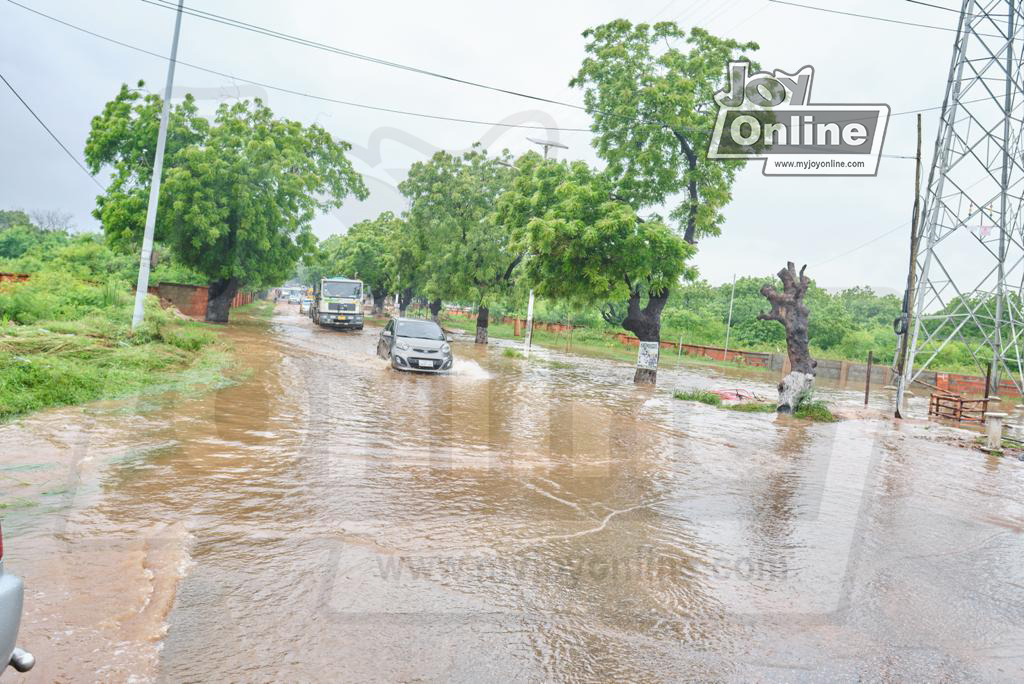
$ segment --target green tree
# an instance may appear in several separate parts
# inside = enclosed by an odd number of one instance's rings
[[[515,269],[523,256],[505,223],[494,219],[498,199],[513,181],[516,171],[509,167],[511,159],[507,152],[491,157],[477,144],[472,149],[459,157],[441,150],[428,161],[414,164],[399,188],[411,203],[407,216],[413,242],[421,247],[422,262],[421,295],[440,304],[440,299],[464,299],[473,301],[478,307],[476,343],[487,344],[489,305],[512,288]]]
[[[508,197],[502,201],[534,204],[544,215],[532,218],[526,226],[525,247],[529,257],[523,262],[527,277],[541,296],[564,299],[577,304],[617,301],[627,301],[624,314],[606,312],[605,320],[616,321],[643,341],[658,341],[660,337],[660,316],[670,291],[683,276],[694,277],[685,262],[695,250],[660,220],[640,218],[630,205],[614,197],[614,179],[595,171],[582,162],[556,164],[549,162],[538,166],[530,181],[523,177],[512,191],[519,197]],[[655,383],[656,371],[636,369],[635,382]]]
[[[746,53],[758,49],[757,44],[718,38],[697,27],[688,34],[673,22],[634,25],[622,18],[585,31],[587,56],[571,85],[583,89],[586,109],[593,118],[594,145],[599,156],[607,162],[607,172],[615,179],[614,194],[637,210],[662,205],[680,195],[682,199],[671,209],[670,218],[682,225],[684,239],[693,245],[700,237],[719,235],[723,218],[720,210],[731,200],[731,187],[737,171],[746,163],[741,160],[708,160],[706,156],[717,113],[713,95],[725,85],[726,65],[730,60],[749,59]]]
[[[376,219],[362,221],[351,226],[339,242],[334,258],[339,273],[343,273],[350,277],[361,279],[369,288],[372,294],[374,311],[378,313],[382,310],[387,295],[392,287],[393,263],[392,248],[396,240],[401,238],[402,221],[390,211],[381,213]]]
[[[171,111],[155,236],[169,246],[183,263],[209,278],[210,294],[206,315],[208,321],[226,322],[231,299],[241,287],[264,287],[278,283],[292,274],[300,257],[311,252],[316,244],[309,224],[317,213],[338,207],[349,194],[364,199],[369,192],[345,155],[350,145],[333,139],[323,128],[277,117],[259,100],[220,105],[212,121],[201,117],[191,95]],[[108,237],[117,242],[136,244],[142,236],[162,99],[124,86],[93,120],[85,151],[86,160],[93,174],[110,165],[114,174],[107,192],[99,197],[94,212]]]

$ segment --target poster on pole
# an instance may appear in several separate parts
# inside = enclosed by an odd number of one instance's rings
[[[637,368],[652,370],[657,370],[660,347],[660,343],[656,341],[640,341],[638,347]]]

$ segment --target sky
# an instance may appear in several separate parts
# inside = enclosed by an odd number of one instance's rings
[[[929,167],[953,44],[952,32],[836,15],[759,0],[667,0],[530,2],[386,2],[186,0],[187,7],[208,11],[350,51],[550,99],[582,105],[582,92],[567,86],[584,57],[583,30],[622,16],[634,22],[674,20],[684,28],[700,26],[718,35],[758,42],[761,67],[792,72],[809,63],[815,68],[813,102],[890,104],[892,113],[882,154],[903,157],[915,154],[916,116],[905,111],[932,108],[924,113],[925,169]],[[191,91],[208,113],[221,102],[260,96],[278,115],[321,126],[353,146],[349,156],[367,183],[372,196],[316,219],[313,230],[322,238],[385,210],[403,211],[407,204],[395,188],[411,165],[440,149],[460,151],[479,141],[495,153],[506,148],[516,155],[535,147],[526,137],[554,138],[569,147],[558,156],[598,164],[589,132],[529,130],[427,119],[363,109],[254,86],[241,78],[349,102],[472,120],[587,129],[591,121],[584,111],[473,87],[299,45],[190,16],[183,17],[178,59],[237,77],[216,76],[179,64],[175,79],[176,98]],[[695,262],[702,276],[715,285],[739,276],[773,274],[789,260],[808,265],[808,274],[826,288],[867,285],[886,292],[902,292],[906,278],[914,177],[913,160],[886,157],[876,177],[765,177],[760,162],[750,162],[737,178],[720,237],[702,240]],[[162,93],[168,62],[87,35],[0,0],[0,72],[79,160],[92,119],[123,84],[145,80],[147,89]],[[91,214],[98,189],[0,83],[0,208],[70,211],[79,229],[99,229]],[[164,55],[169,54],[175,13],[141,0],[17,0],[20,4],[102,35]],[[806,4],[955,29],[957,14],[898,0],[806,0]],[[952,7],[955,0],[934,0],[934,4]]]

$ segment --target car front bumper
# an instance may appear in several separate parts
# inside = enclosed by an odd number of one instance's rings
[[[9,664],[20,672],[28,671],[34,664],[34,658],[23,650],[16,648],[16,641],[23,608],[23,585],[20,578],[4,572],[0,563],[0,673]]]
[[[442,373],[450,371],[453,364],[453,356],[449,354],[436,354],[402,350],[393,350],[394,367],[401,370],[430,373]],[[429,367],[423,365],[421,361],[431,362]]]

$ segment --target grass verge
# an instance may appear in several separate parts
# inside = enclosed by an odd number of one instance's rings
[[[207,384],[228,365],[228,356],[212,326],[178,318],[160,308],[156,298],[147,298],[144,323],[133,332],[130,326],[132,298],[124,289],[81,282],[50,282],[44,277],[34,277],[30,282],[0,288],[0,310],[5,314],[0,329],[0,423],[40,409],[120,397],[143,391]]]

